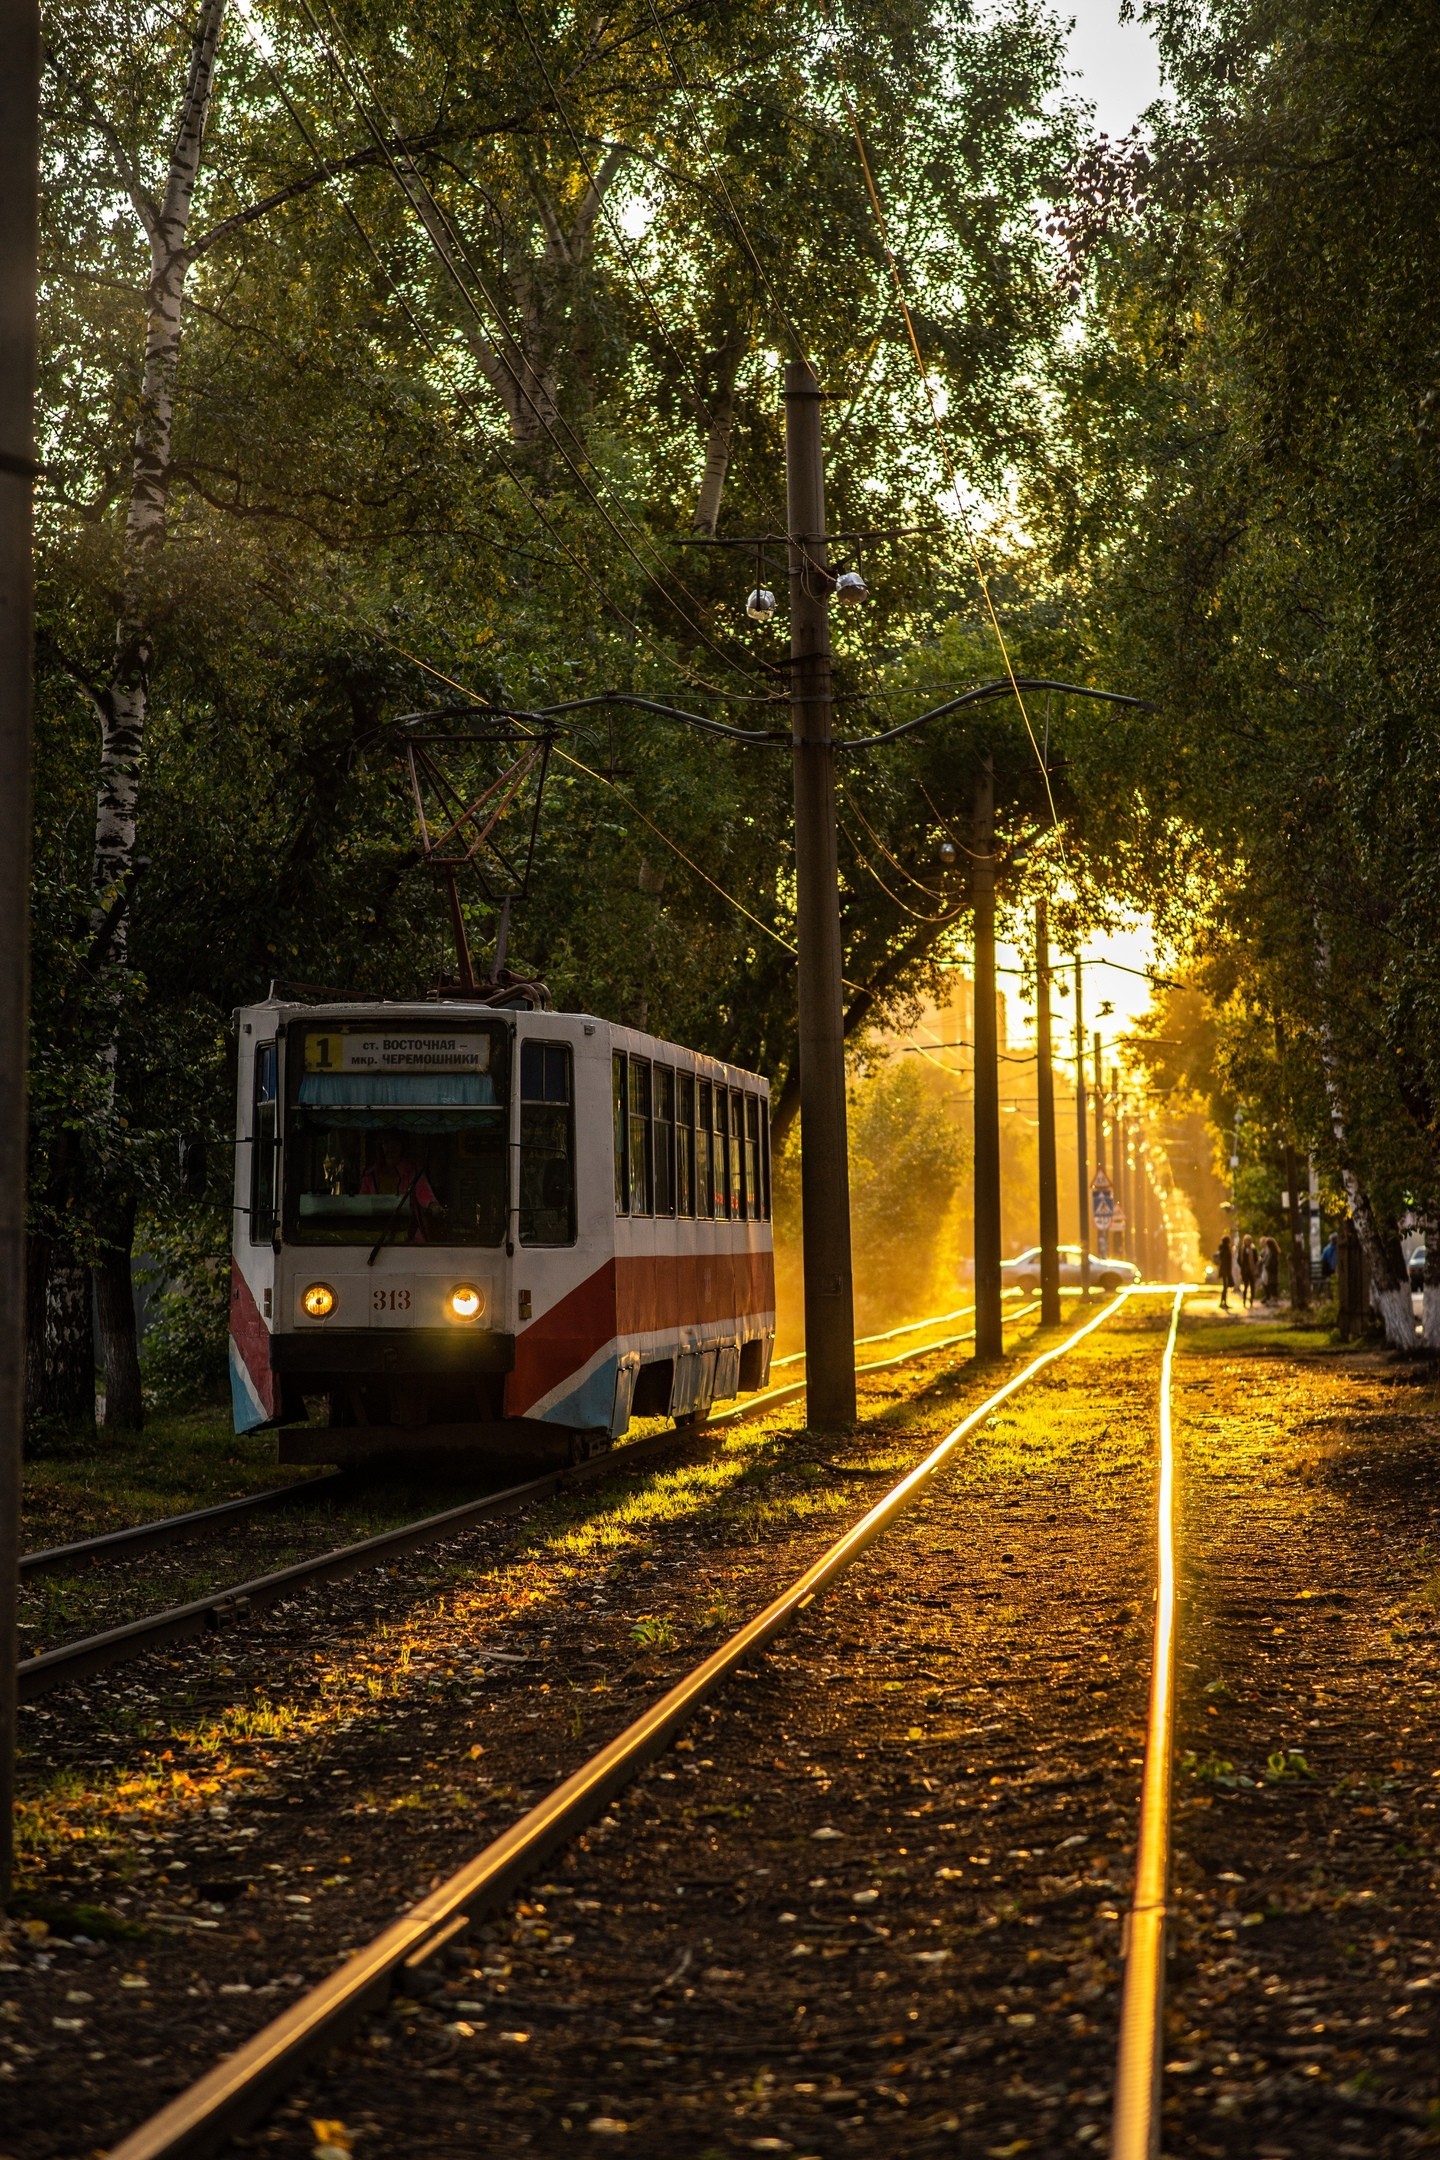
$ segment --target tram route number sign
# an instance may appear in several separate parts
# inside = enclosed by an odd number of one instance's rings
[[[304,1060],[307,1073],[393,1072],[482,1073],[490,1071],[492,1043],[488,1030],[460,1033],[387,1031],[365,1032],[337,1029],[308,1032],[305,1041]]]

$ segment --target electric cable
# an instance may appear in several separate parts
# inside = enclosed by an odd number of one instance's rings
[[[606,775],[597,771],[556,745],[554,755],[612,791],[621,803],[637,817],[695,874],[731,906],[792,957],[797,957],[796,948],[731,894],[686,854],[675,841]],[[453,689],[470,698],[478,709],[487,710],[487,702],[465,686],[399,646],[391,647]],[[846,981],[845,987],[857,991],[863,987]]]
[[[938,409],[934,387],[923,356],[901,269],[890,242],[888,226],[852,97],[837,55],[835,64],[867,190],[933,428],[949,478],[958,519],[970,550],[975,573],[1006,673],[1045,786],[1053,823],[1058,833],[1060,824],[1048,773],[1016,675],[973,530],[961,495],[959,474]],[[828,0],[821,0],[828,17]]]
[[[861,824],[871,840],[891,866],[896,870],[927,899],[943,902],[946,896],[925,886],[896,858],[873,828],[847,789],[842,786],[839,791],[841,800]]]
[[[713,429],[715,421],[699,371],[682,355],[656,303],[650,284],[634,258],[627,236],[604,195],[599,204],[622,256],[667,349],[683,372],[689,375],[695,399],[709,426]],[[548,68],[521,0],[512,0],[517,20],[591,187],[598,191],[598,183],[577,129]]]
[[[842,819],[837,821],[837,830],[848,842],[856,862],[863,868],[886,898],[907,918],[918,923],[943,925],[957,920],[968,911],[963,905],[948,913],[933,915],[921,913],[902,900],[890,890],[846,828]]]
[[[722,665],[760,682],[753,668],[734,660],[686,610],[620,525],[558,433],[557,422],[583,457],[583,446],[562,414],[548,415],[526,381],[527,359],[500,305],[474,261],[459,230],[421,176],[403,131],[381,103],[379,107],[393,138],[387,141],[318,19],[310,0],[300,0],[301,8],[438,259],[478,324],[482,314],[455,258],[457,254],[476,284],[500,336],[503,364],[539,426],[621,548],[679,618]],[[661,567],[670,575],[655,543],[622,502],[619,509]],[[347,36],[327,6],[337,37],[345,45],[358,72],[367,72]],[[675,579],[680,591],[697,609],[702,605],[683,580]],[[428,218],[417,197],[422,190],[430,213]],[[395,158],[396,148],[405,161],[409,178]]]
[[[714,166],[714,178],[729,214],[735,234],[768,296],[777,319],[801,361],[810,366],[808,353],[764,266],[732,197],[722,170],[717,160]],[[700,126],[691,85],[680,69],[653,0],[646,0],[646,6],[671,72],[684,95],[698,138]]]

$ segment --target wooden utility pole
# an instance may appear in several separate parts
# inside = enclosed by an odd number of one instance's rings
[[[1058,1326],[1061,1317],[1060,1292],[1058,1190],[1052,1048],[1047,906],[1042,895],[1035,904],[1035,949],[1037,1013],[1038,1192],[1039,1202],[1041,1309],[1041,1326]]]
[[[1082,1301],[1088,1305],[1090,1295],[1090,1248],[1092,1236],[1088,1162],[1088,1146],[1082,982],[1082,960],[1078,951],[1074,958],[1075,1030],[1075,1084],[1080,1264]]]
[[[851,1258],[829,608],[832,586],[827,557],[819,382],[807,361],[789,362],[785,378],[787,505],[790,583],[792,749],[797,897],[797,964],[807,1422],[818,1429],[845,1427],[855,1419],[853,1284]]]
[[[34,0],[3,0],[0,15],[0,189],[0,1910],[8,1904],[13,1882],[18,1643],[17,1607],[24,1394],[26,1098],[31,800],[31,704],[33,665],[32,498],[35,446],[37,191],[40,28]]]
[[[995,935],[994,784],[993,759],[987,754],[982,762],[974,793],[972,880],[974,919],[974,1133],[975,1355],[981,1360],[1003,1356],[998,1060]]]

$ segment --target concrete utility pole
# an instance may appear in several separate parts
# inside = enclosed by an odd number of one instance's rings
[[[1086,1087],[1084,1061],[1085,1055],[1082,986],[1082,959],[1078,952],[1074,958],[1077,1169],[1081,1282],[1082,1302],[1088,1304],[1090,1296],[1090,1247],[1092,1235],[1090,1213]]]
[[[1041,1326],[1058,1326],[1061,1317],[1060,1292],[1058,1196],[1047,908],[1043,895],[1035,904],[1035,933],[1037,1025],[1038,1180],[1040,1246]]]
[[[1106,1171],[1105,1119],[1104,1113],[1105,1099],[1103,1079],[1101,1034],[1097,1029],[1093,1034],[1093,1078],[1096,1162],[1096,1177]],[[1109,1249],[1109,1233],[1107,1229],[1096,1227],[1096,1251],[1099,1258],[1107,1257]]]
[[[972,884],[974,916],[974,1218],[976,1318],[975,1353],[980,1360],[1003,1356],[997,1011],[996,1004],[994,814],[994,761],[986,755],[977,778],[974,793]]]
[[[40,38],[38,13],[31,0],[4,0],[0,8],[0,48],[8,57],[0,71],[0,1910],[8,1905],[13,1881],[18,1642],[17,1607],[24,1388],[26,1099],[33,642],[32,509],[36,348],[38,115]]]
[[[1129,1213],[1127,1206],[1127,1183],[1124,1140],[1124,1123],[1120,1105],[1118,1068],[1112,1065],[1110,1075],[1111,1160],[1116,1211],[1124,1225],[1118,1233],[1112,1230],[1112,1254],[1126,1256],[1128,1247]]]
[[[807,1422],[820,1429],[851,1425],[856,1411],[840,928],[832,718],[830,607],[832,584],[827,558],[819,383],[809,363],[795,360],[785,370],[787,500],[790,582],[792,748],[797,896],[797,961]]]
[[[1135,1198],[1136,1202],[1136,1232],[1135,1255],[1145,1280],[1156,1280],[1150,1232],[1149,1181],[1143,1142],[1137,1132],[1136,1143]]]

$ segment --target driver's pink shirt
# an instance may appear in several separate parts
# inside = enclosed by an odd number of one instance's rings
[[[393,1166],[397,1181],[397,1197],[410,1196],[419,1208],[426,1209],[436,1206],[436,1199],[428,1180],[419,1166],[405,1158]],[[377,1181],[379,1173],[372,1168],[363,1172],[360,1188],[361,1194],[377,1194],[382,1190]]]

